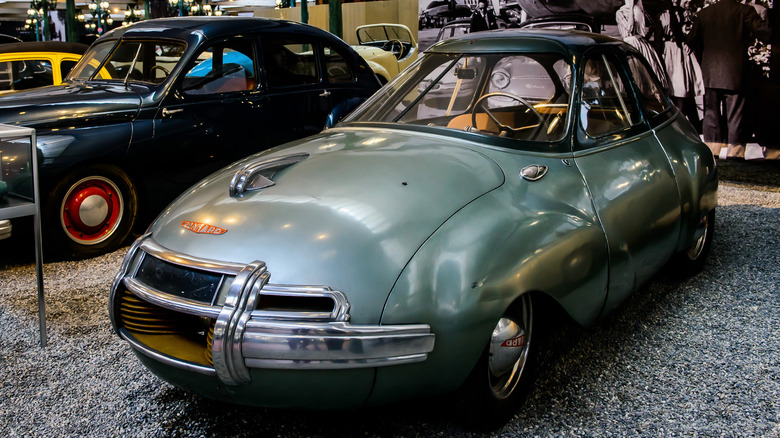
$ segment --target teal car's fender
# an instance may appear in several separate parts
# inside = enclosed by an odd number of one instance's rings
[[[516,172],[507,172],[507,183],[462,208],[431,236],[409,262],[395,284],[384,309],[382,324],[427,323],[436,335],[436,346],[426,362],[378,369],[371,403],[382,403],[406,397],[410,392],[424,394],[447,392],[456,388],[466,379],[487,344],[495,324],[513,301],[523,293],[538,292],[551,296],[579,323],[588,324],[597,318],[604,304],[608,271],[608,256],[604,234],[597,221],[582,179],[577,169],[558,158],[536,158],[532,163],[547,166],[547,175],[538,181],[525,181],[519,175],[519,170],[530,163],[527,157],[499,164]]]

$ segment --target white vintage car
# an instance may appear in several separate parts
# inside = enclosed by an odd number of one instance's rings
[[[418,58],[418,45],[409,28],[404,25],[383,23],[360,26],[356,28],[356,32],[359,45],[353,47],[367,62],[379,79],[382,84],[387,83],[400,72]]]

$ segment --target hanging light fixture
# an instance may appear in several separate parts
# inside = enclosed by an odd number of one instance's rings
[[[143,20],[142,16],[142,12],[138,5],[134,3],[131,3],[126,5],[128,6],[124,12],[125,19],[122,23],[123,27],[124,26]]]
[[[27,12],[28,17],[25,23],[25,28],[34,28],[36,36],[36,40],[41,40],[45,41],[49,39],[49,22],[48,11],[56,10],[57,0],[32,0],[30,3],[30,8]],[[31,23],[26,23],[29,19]]]
[[[110,5],[108,1],[104,0],[101,1],[97,0],[92,0],[88,5],[88,7],[92,16],[85,24],[85,28],[90,31],[95,31],[99,34],[101,34],[107,30],[113,23],[113,19],[111,15]]]
[[[191,7],[193,3],[193,0],[169,0],[169,2],[173,15],[184,16],[188,15]]]
[[[217,7],[212,7],[208,2],[208,0],[191,0],[190,10],[189,8],[190,15],[201,16],[222,16],[222,11]]]

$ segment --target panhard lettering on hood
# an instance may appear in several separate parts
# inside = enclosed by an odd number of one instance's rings
[[[184,228],[199,234],[206,234],[219,235],[223,234],[227,232],[227,230],[222,228],[211,225],[204,223],[188,221],[182,221],[181,226]]]

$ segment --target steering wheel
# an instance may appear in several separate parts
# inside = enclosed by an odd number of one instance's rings
[[[499,134],[510,135],[508,134],[514,135],[518,132],[528,127],[514,128],[501,123],[498,119],[487,107],[484,103],[486,100],[492,97],[506,97],[519,102],[530,110],[538,119],[541,125],[547,126],[547,123],[543,116],[527,101],[522,97],[506,92],[493,92],[484,95],[477,100],[472,111],[472,126],[476,128],[477,124],[477,111],[481,106],[484,113],[499,127]]]
[[[170,75],[170,71],[168,70],[164,67],[160,65],[154,65],[150,70],[150,74],[154,79],[155,77],[154,73],[155,69],[159,69],[166,75],[162,78],[163,80],[166,78]]]
[[[343,66],[338,65],[328,66],[327,70],[328,78],[331,79],[338,79],[350,76],[349,70]]]
[[[392,39],[394,40],[389,40],[382,45],[382,50],[389,51],[394,54],[396,58],[400,58],[404,50],[403,42],[397,39]]]

